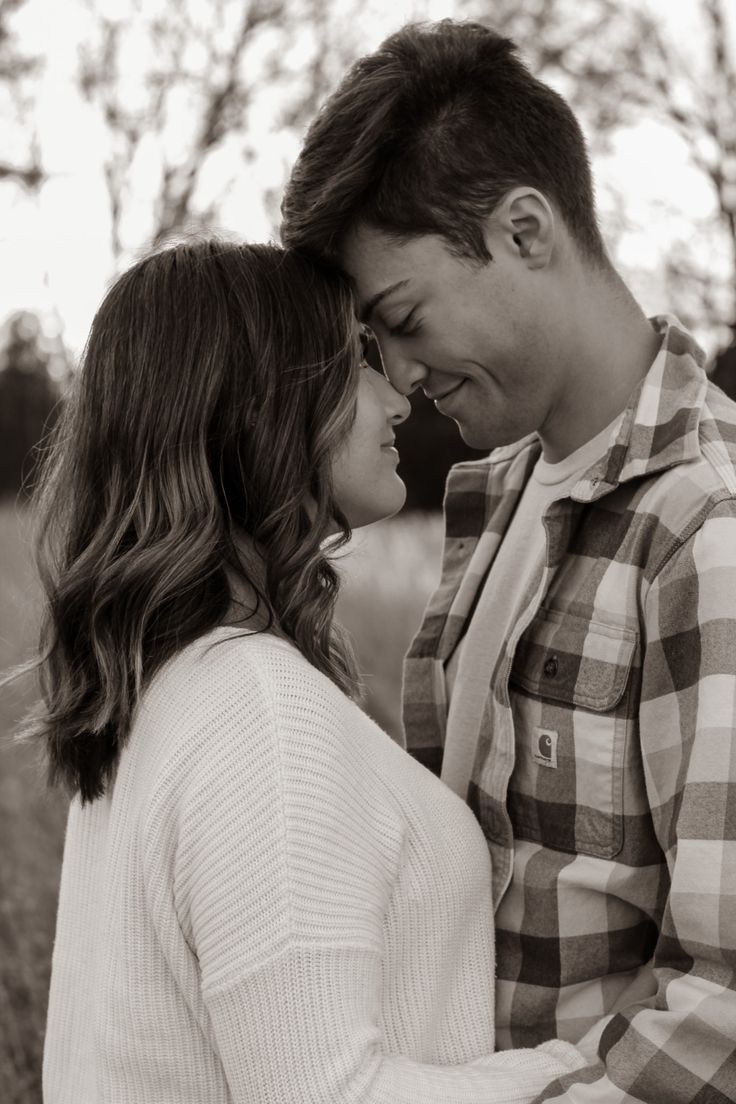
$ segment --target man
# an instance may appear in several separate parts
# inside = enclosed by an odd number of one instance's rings
[[[538,1099],[586,1104],[724,1104],[736,1097],[736,405],[705,378],[702,352],[674,318],[647,319],[610,263],[598,230],[585,140],[567,104],[523,67],[512,43],[477,25],[444,22],[432,27],[407,27],[354,67],[311,127],[284,199],[284,241],[334,260],[353,277],[364,317],[378,334],[390,380],[406,395],[420,385],[471,446],[494,449],[486,460],[458,465],[447,480],[444,572],[404,666],[405,728],[408,749],[469,801],[487,836],[493,863],[498,959],[498,1046],[528,1046],[556,1036],[575,1042],[589,1061],[585,1069],[547,1087]]]

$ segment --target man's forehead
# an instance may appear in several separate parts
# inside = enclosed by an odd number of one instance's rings
[[[411,283],[410,279],[404,279],[385,286],[367,298],[361,298],[359,305],[359,309],[360,317],[363,322],[369,322],[373,312],[380,303],[394,293],[404,289]]]
[[[450,256],[444,240],[435,234],[422,234],[406,237],[360,223],[346,235],[339,251],[339,259],[342,266],[358,282],[370,280],[380,281],[385,285],[436,267],[437,263],[446,263]]]
[[[420,258],[414,256],[413,242],[399,242],[392,236],[374,228],[362,227],[351,232],[340,251],[340,264],[354,280],[359,300],[361,317],[367,321],[371,313],[383,299],[408,287],[418,278],[421,268]]]
[[[340,251],[340,259],[343,266],[356,280],[365,279],[374,274],[377,279],[389,278],[398,279],[396,275],[392,276],[402,259],[403,251],[400,244],[393,237],[378,229],[361,224],[349,232],[343,241]]]

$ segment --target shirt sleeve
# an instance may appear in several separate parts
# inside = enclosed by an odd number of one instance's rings
[[[328,729],[335,719],[317,702],[295,691],[290,695],[298,725],[285,736],[281,711],[275,709],[263,681],[240,669],[230,677],[242,705],[230,705],[207,734],[206,751],[188,761],[184,797],[175,821],[178,835],[175,905],[182,931],[197,960],[207,1018],[234,1104],[465,1104],[519,1104],[530,1101],[550,1079],[581,1064],[574,1047],[555,1041],[534,1049],[492,1055],[461,1065],[433,1065],[390,1054],[381,1030],[383,990],[383,922],[403,844],[403,822],[397,809],[371,816],[361,786],[374,785],[364,771],[350,777],[350,757],[331,755]],[[298,754],[306,787],[294,791],[287,760]],[[353,819],[360,830],[345,831]]]
[[[655,579],[646,600],[640,733],[645,776],[655,831],[668,863],[669,887],[653,962],[657,988],[653,997],[613,1015],[601,1034],[596,1063],[545,1088],[536,1101],[593,1104],[722,1104],[736,1100],[736,517],[731,500],[718,505],[694,534],[677,549]]]

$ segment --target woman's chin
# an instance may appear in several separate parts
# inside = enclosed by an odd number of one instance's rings
[[[375,499],[370,499],[365,495],[360,502],[349,505],[344,511],[352,530],[360,529],[380,521],[389,519],[399,513],[406,501],[407,491],[402,481],[397,476],[396,481],[397,486],[391,488],[390,492],[375,496]]]

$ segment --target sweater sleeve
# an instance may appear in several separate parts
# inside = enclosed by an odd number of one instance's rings
[[[384,951],[383,924],[401,859],[405,828],[399,811],[377,794],[375,782],[357,757],[338,753],[351,733],[334,729],[350,712],[336,713],[312,677],[275,698],[267,669],[240,663],[227,680],[227,694],[213,686],[212,696],[226,702],[189,766],[185,791],[178,814],[175,905],[184,936],[198,959],[204,1004],[233,1100],[237,1104],[497,1104],[528,1101],[546,1084],[582,1064],[574,1048],[555,1041],[534,1050],[498,1053],[460,1066],[426,1065],[388,1053],[381,1031]]]
[[[380,956],[360,948],[292,945],[251,974],[207,994],[207,1002],[232,1096],[238,1104],[371,1104],[517,1104],[530,1101],[553,1078],[568,1074],[583,1063],[572,1046],[555,1041],[533,1049],[502,1052],[461,1065],[432,1065],[385,1053],[379,1025],[382,980]]]

